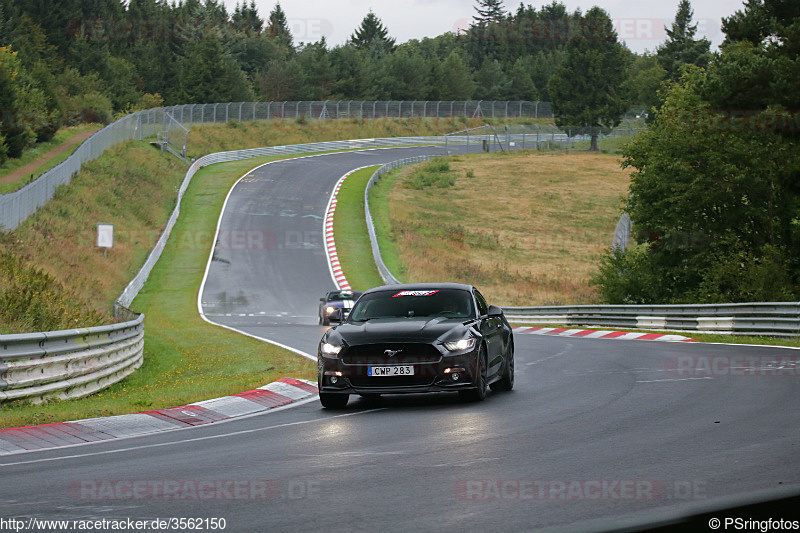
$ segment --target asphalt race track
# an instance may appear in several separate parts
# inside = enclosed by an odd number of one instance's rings
[[[511,393],[491,393],[482,404],[461,404],[455,394],[392,396],[376,400],[352,398],[346,411],[324,411],[316,399],[285,409],[221,423],[153,435],[0,457],[0,515],[3,519],[144,520],[175,518],[225,518],[226,531],[293,531],[312,528],[327,531],[525,531],[537,529],[601,530],[644,520],[658,520],[714,506],[729,497],[800,485],[800,391],[796,350],[677,342],[621,341],[518,334],[516,340],[516,385]],[[324,328],[317,325],[318,298],[333,287],[323,249],[322,216],[334,183],[349,170],[442,149],[416,147],[335,154],[272,163],[253,171],[233,189],[221,221],[220,236],[200,301],[207,319],[314,355]]]

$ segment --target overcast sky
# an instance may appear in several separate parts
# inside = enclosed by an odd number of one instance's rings
[[[281,0],[281,6],[286,13],[295,42],[316,42],[324,35],[330,46],[345,43],[370,9],[378,16],[398,43],[426,37],[433,37],[468,26],[475,11],[475,0]],[[670,26],[677,12],[678,0],[657,1],[649,0],[564,0],[569,13],[579,8],[584,13],[594,6],[599,6],[608,12],[616,27],[620,39],[634,52],[652,51],[665,39],[664,26]],[[721,18],[726,17],[743,8],[743,0],[691,0],[695,21],[698,25],[698,33],[712,41],[712,49],[724,39],[720,29]],[[255,0],[261,18],[266,18],[275,5],[276,0]],[[516,10],[521,0],[505,0],[505,10]],[[537,8],[550,4],[553,0],[523,1]],[[237,0],[223,0],[230,13],[234,10]]]

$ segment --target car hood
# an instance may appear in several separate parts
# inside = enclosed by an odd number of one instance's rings
[[[429,343],[439,340],[443,341],[456,340],[462,338],[470,326],[463,324],[463,319],[456,319],[440,317],[431,318],[426,317],[403,319],[388,318],[382,319],[374,319],[361,323],[346,322],[328,331],[329,339],[337,337],[350,346],[381,342],[420,342]]]

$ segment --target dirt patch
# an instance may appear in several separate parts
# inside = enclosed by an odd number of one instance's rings
[[[34,174],[35,170],[41,166],[69,149],[73,146],[82,142],[96,132],[96,130],[86,132],[77,134],[58,146],[55,147],[44,154],[42,156],[15,170],[9,174],[0,178],[0,183],[12,183]],[[35,179],[39,175],[33,175]]]

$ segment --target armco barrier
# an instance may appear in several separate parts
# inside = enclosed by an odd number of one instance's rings
[[[78,398],[102,389],[122,379],[141,366],[143,358],[144,315],[138,315],[135,320],[112,325],[42,333],[0,335],[0,401],[25,399],[37,402],[50,398]]]
[[[557,324],[567,326],[593,326],[623,328],[692,331],[741,335],[800,336],[800,302],[705,304],[653,305],[588,305],[566,306],[504,307],[508,319],[516,323],[543,324]]]
[[[431,155],[425,155],[394,161],[383,165],[374,172],[365,189],[365,197],[364,195],[366,223],[374,259],[376,266],[384,282],[389,285],[395,285],[401,283],[392,273],[384,262],[380,250],[373,220],[370,209],[369,196],[372,189],[379,179],[386,173],[394,169],[407,165],[424,162],[437,156]]]

